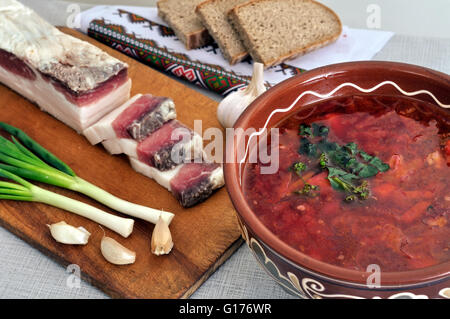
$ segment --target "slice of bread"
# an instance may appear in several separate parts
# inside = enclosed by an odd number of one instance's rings
[[[228,13],[228,18],[241,37],[245,46],[254,60],[263,64],[267,68],[326,45],[338,39],[342,31],[342,25],[337,15],[329,8],[313,0],[254,0],[237,6]]]
[[[238,5],[248,2],[248,0],[208,0],[198,5],[196,9],[196,13],[218,45],[224,56],[229,62],[231,64],[235,64],[243,60],[249,54],[243,44],[239,35],[229,22],[226,14],[233,8]]]
[[[166,21],[173,30],[178,38],[183,42],[188,50],[200,47],[212,42],[212,39],[195,12],[196,6],[204,0],[160,0],[157,2],[158,14],[164,21]]]

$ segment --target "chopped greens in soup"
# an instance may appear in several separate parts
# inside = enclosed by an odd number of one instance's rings
[[[316,259],[345,268],[365,271],[369,264],[378,264],[383,272],[412,270],[439,264],[450,260],[450,194],[448,190],[450,174],[450,117],[448,112],[434,105],[414,99],[372,95],[374,96],[354,96],[324,101],[308,107],[279,124],[279,171],[274,174],[260,174],[261,163],[247,163],[244,172],[244,193],[251,207],[266,227],[292,247]]]

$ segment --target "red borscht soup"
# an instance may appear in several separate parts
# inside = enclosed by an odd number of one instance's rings
[[[245,197],[252,209],[265,226],[286,243],[305,254],[318,260],[350,269],[365,271],[370,264],[378,264],[383,272],[414,270],[450,261],[450,194],[449,189],[450,167],[450,113],[432,104],[413,99],[373,95],[369,96],[352,96],[324,101],[304,108],[297,114],[288,118],[279,125],[279,170],[273,174],[261,174],[260,167],[270,164],[247,163],[244,170],[243,188]]]

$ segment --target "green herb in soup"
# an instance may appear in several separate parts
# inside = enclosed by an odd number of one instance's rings
[[[314,123],[311,126],[306,124],[301,124],[299,129],[300,143],[299,153],[313,158],[317,158],[318,164],[322,169],[328,169],[328,174],[327,178],[334,189],[343,191],[348,194],[344,200],[351,201],[358,199],[367,199],[369,195],[368,183],[361,179],[373,177],[380,172],[384,172],[389,169],[389,165],[381,161],[378,157],[370,155],[358,148],[357,144],[353,142],[342,145],[327,140],[330,129],[325,125]],[[306,166],[303,162],[294,163],[294,170],[297,172],[306,170]],[[299,194],[304,194],[305,190],[299,192]]]
[[[302,172],[306,170],[307,166],[302,162],[297,162],[292,166],[292,170],[298,175],[303,182],[303,186],[301,190],[294,191],[298,194],[310,196],[316,196],[318,191],[319,191],[319,187],[316,185],[312,185],[306,182],[302,176]]]
[[[450,195],[448,191],[450,174],[450,113],[434,105],[408,98],[377,96],[351,96],[346,98],[328,100],[306,108],[279,125],[279,170],[274,174],[261,174],[260,167],[271,164],[248,163],[244,170],[244,194],[256,215],[278,237],[296,249],[316,259],[346,268],[365,271],[369,264],[378,264],[384,272],[418,269],[450,261]]]

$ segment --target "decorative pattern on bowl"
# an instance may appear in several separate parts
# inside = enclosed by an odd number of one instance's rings
[[[282,273],[277,265],[277,262],[268,257],[263,246],[256,238],[249,236],[247,229],[239,219],[242,236],[257,261],[264,270],[281,286],[289,293],[296,296],[307,299],[334,299],[338,298],[345,299],[367,299],[366,297],[347,294],[333,294],[327,292],[326,284],[316,279],[306,276],[298,276],[292,272]],[[424,294],[414,293],[410,291],[401,291],[390,295],[388,294],[383,297],[377,296],[370,297],[374,299],[429,299],[434,297]],[[439,289],[438,294],[441,298],[450,299],[450,286]]]

